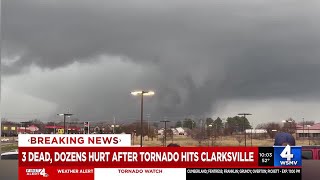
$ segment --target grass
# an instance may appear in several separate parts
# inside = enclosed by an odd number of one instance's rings
[[[9,145],[4,145],[1,147],[1,151],[4,152],[6,152],[18,149],[18,145],[16,144],[7,144]]]

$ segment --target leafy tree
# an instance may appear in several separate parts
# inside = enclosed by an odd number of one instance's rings
[[[181,121],[177,121],[175,127],[177,128],[178,127],[182,127],[182,122]]]
[[[247,118],[237,116],[233,117],[228,117],[225,126],[227,134],[231,134],[231,135],[235,132],[244,132],[245,129],[251,129],[251,126]]]
[[[194,120],[190,119],[185,119],[183,122],[183,127],[187,128],[192,129],[196,128],[196,122]]]
[[[214,122],[215,121],[211,118],[207,118],[206,121],[206,125],[208,126]]]
[[[216,135],[221,135],[222,133],[223,125],[222,121],[219,117],[214,121],[213,126],[215,127]]]
[[[213,134],[213,128],[214,130],[213,126],[214,120],[211,118],[207,118],[206,121],[206,126],[207,128],[206,133],[208,137],[209,137],[213,136],[214,132]]]

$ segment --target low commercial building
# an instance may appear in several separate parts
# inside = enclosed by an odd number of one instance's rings
[[[305,126],[297,125],[296,128],[296,137],[301,139],[302,138],[320,138],[320,123],[317,123],[313,125],[303,125]]]

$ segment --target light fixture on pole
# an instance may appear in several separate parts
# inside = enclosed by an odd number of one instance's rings
[[[153,91],[134,91],[130,93],[134,96],[139,96],[140,94],[141,98],[141,107],[140,112],[141,120],[140,124],[141,122],[141,130],[140,145],[142,148],[143,142],[142,144],[143,138],[143,97],[146,96],[152,96],[156,93]]]
[[[249,113],[240,113],[237,115],[242,115],[244,117],[243,122],[244,133],[245,139],[245,147],[246,145],[246,133],[245,124],[246,116],[249,115],[253,115]]]
[[[66,117],[70,117],[74,114],[66,113],[61,113],[56,115],[63,116],[64,118],[64,134],[66,134]]]

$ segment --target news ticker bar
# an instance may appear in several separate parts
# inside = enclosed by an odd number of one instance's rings
[[[252,180],[256,180],[262,177],[267,178],[272,178],[273,180],[284,179],[297,180],[301,180],[301,168],[266,168],[262,169],[254,168],[225,168],[223,169],[186,169],[186,179],[188,180],[199,179],[208,179],[231,178],[241,179]]]
[[[107,179],[128,180],[162,180],[166,179],[183,180],[190,180],[199,179],[203,180],[229,178],[252,180],[256,180],[262,177],[269,178],[275,180],[289,179],[292,180],[301,180],[301,168],[263,168],[265,169],[257,168],[87,168],[75,167],[71,168],[61,167],[50,167],[37,169],[35,168],[29,167],[27,168],[19,168],[19,180],[35,180],[44,178],[48,180],[54,179],[65,180],[77,180],[81,179],[90,180],[103,180]]]
[[[179,167],[190,168],[236,168],[277,167],[293,167],[297,168],[301,167],[301,147],[295,146],[288,146],[284,147],[280,146],[278,147],[177,147],[173,148],[167,147],[83,147],[23,147],[19,148],[19,166],[90,166],[98,168],[143,168],[145,167],[150,168],[154,167],[165,168],[175,168]]]

